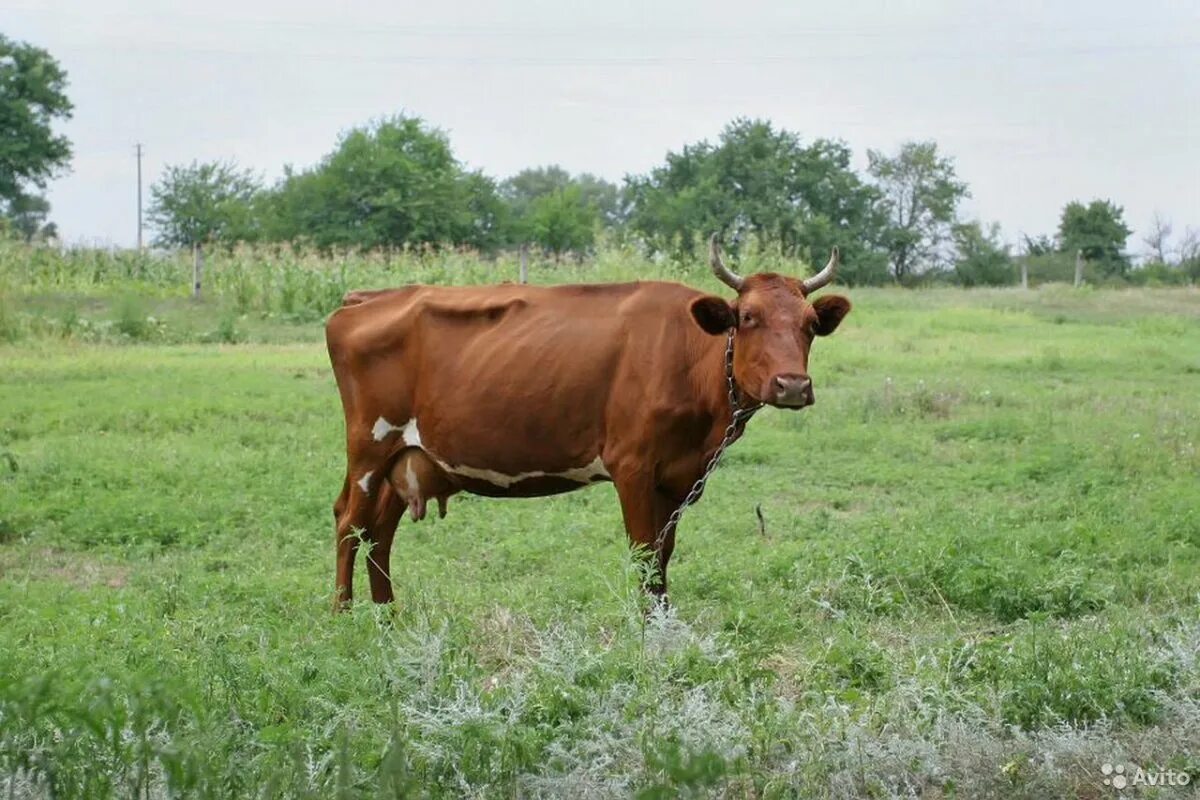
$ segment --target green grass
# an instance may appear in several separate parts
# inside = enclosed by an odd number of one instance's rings
[[[614,492],[607,486],[535,501],[454,498],[447,520],[402,523],[393,556],[398,603],[394,618],[361,601],[349,615],[332,616],[332,507],[342,472],[341,413],[315,321],[238,303],[228,291],[200,304],[129,282],[108,292],[10,283],[0,327],[0,788],[14,796],[359,797],[400,796],[1099,797],[1102,762],[1200,771],[1200,298],[1195,291],[850,291],[856,310],[812,355],[818,405],[802,413],[761,412],[683,522],[671,573],[674,614],[644,621]]]

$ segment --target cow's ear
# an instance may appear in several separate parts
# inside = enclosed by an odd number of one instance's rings
[[[851,302],[843,296],[837,295],[826,295],[819,298],[812,304],[819,318],[816,326],[816,335],[821,336],[828,336],[834,332],[842,320],[851,311]]]
[[[690,306],[691,314],[700,328],[711,335],[721,334],[736,326],[736,315],[730,304],[720,297],[709,295],[694,300]]]

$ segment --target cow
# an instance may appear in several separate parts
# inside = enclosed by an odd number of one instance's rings
[[[414,285],[384,291],[352,292],[326,322],[327,347],[345,415],[347,470],[334,510],[336,548],[335,609],[345,608],[352,599],[353,567],[360,541],[369,542],[368,573],[373,601],[391,603],[390,552],[395,530],[405,510],[417,521],[425,516],[427,500],[436,500],[443,516],[448,498],[460,491],[497,498],[547,496],[606,481],[614,483],[630,544],[653,563],[644,586],[654,600],[666,602],[668,564],[675,545],[674,531],[656,541],[673,511],[681,505],[723,439],[736,409],[764,404],[797,411],[815,402],[807,364],[813,340],[833,333],[852,306],[844,296],[811,294],[832,281],[839,263],[836,247],[823,270],[804,281],[772,272],[741,277],[725,266],[715,234],[709,252],[711,270],[738,295],[732,302],[672,281],[545,286],[509,284],[469,287]],[[726,358],[732,349],[732,385],[726,379]]]

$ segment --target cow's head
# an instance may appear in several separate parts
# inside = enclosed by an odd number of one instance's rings
[[[739,294],[732,304],[717,296],[706,296],[691,302],[691,313],[698,325],[710,335],[723,335],[732,328],[736,329],[734,353],[734,377],[742,391],[752,399],[779,407],[802,409],[814,402],[812,383],[808,373],[809,352],[815,337],[832,334],[850,309],[851,303],[841,295],[826,295],[809,302],[811,293],[832,281],[838,265],[838,252],[835,247],[827,266],[816,275],[803,281],[772,273],[757,274],[742,278],[724,266],[715,234],[710,242],[711,265],[715,275]]]

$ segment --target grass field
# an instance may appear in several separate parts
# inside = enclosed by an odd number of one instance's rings
[[[134,313],[114,299],[9,290],[8,317],[33,309],[0,351],[0,782],[3,797],[963,797],[1108,797],[1101,763],[1200,773],[1200,301],[1197,291],[852,291],[855,313],[812,354],[818,405],[800,414],[768,410],[756,418],[683,523],[671,573],[673,613],[645,620],[613,490],[608,485],[554,498],[522,501],[456,497],[446,520],[402,523],[392,555],[398,600],[394,617],[360,601],[349,615],[332,616],[332,513],[343,470],[341,412],[315,320],[278,320],[153,296]],[[193,335],[157,338],[120,327],[151,312]],[[29,322],[65,309],[79,332],[107,324],[128,335],[91,337]],[[1144,798],[1189,790],[1136,790]]]

